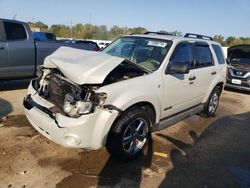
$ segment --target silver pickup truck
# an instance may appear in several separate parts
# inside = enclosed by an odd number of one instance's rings
[[[36,72],[37,67],[43,63],[45,57],[51,54],[61,46],[66,46],[80,49],[89,50],[96,50],[96,46],[92,43],[66,43],[63,41],[36,41],[33,39],[32,32],[29,27],[27,23],[22,22],[13,20],[1,19],[0,17],[0,80],[9,80],[14,79],[34,77]]]

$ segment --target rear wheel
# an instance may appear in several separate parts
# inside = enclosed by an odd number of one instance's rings
[[[143,149],[146,144],[148,137],[149,131],[149,127],[151,123],[151,119],[150,116],[144,108],[140,107],[134,107],[125,112],[115,124],[114,124],[109,133],[106,146],[110,154],[120,159],[129,159],[138,155]]]
[[[219,87],[215,87],[211,93],[205,105],[203,112],[202,111],[201,115],[206,117],[210,117],[214,116],[218,106],[219,102],[219,100],[221,92]]]

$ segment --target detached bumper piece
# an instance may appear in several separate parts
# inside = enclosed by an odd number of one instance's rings
[[[32,99],[30,94],[26,96],[26,99],[25,97],[23,101],[23,105],[27,110],[31,110],[34,107],[45,113],[50,117],[55,120],[55,121],[58,126],[58,123],[54,115],[50,110],[43,106],[38,104]]]

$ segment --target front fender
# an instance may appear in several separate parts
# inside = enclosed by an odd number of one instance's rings
[[[112,105],[124,111],[133,105],[137,103],[146,102],[150,103],[153,106],[156,113],[156,123],[158,123],[160,119],[161,111],[161,105],[160,100],[162,96],[162,85],[157,77],[158,76],[153,76],[153,74],[149,75],[148,75],[130,79],[111,84],[100,88],[95,92],[103,92],[107,93],[107,99],[105,103],[105,105]]]

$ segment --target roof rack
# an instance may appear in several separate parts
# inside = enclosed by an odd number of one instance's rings
[[[170,33],[160,32],[156,32],[148,31],[144,33],[145,35],[152,34],[163,35],[167,35],[174,36],[174,35]]]
[[[212,37],[203,35],[191,33],[186,33],[184,36],[184,37],[189,38],[195,38],[209,40],[213,41],[213,38]]]

